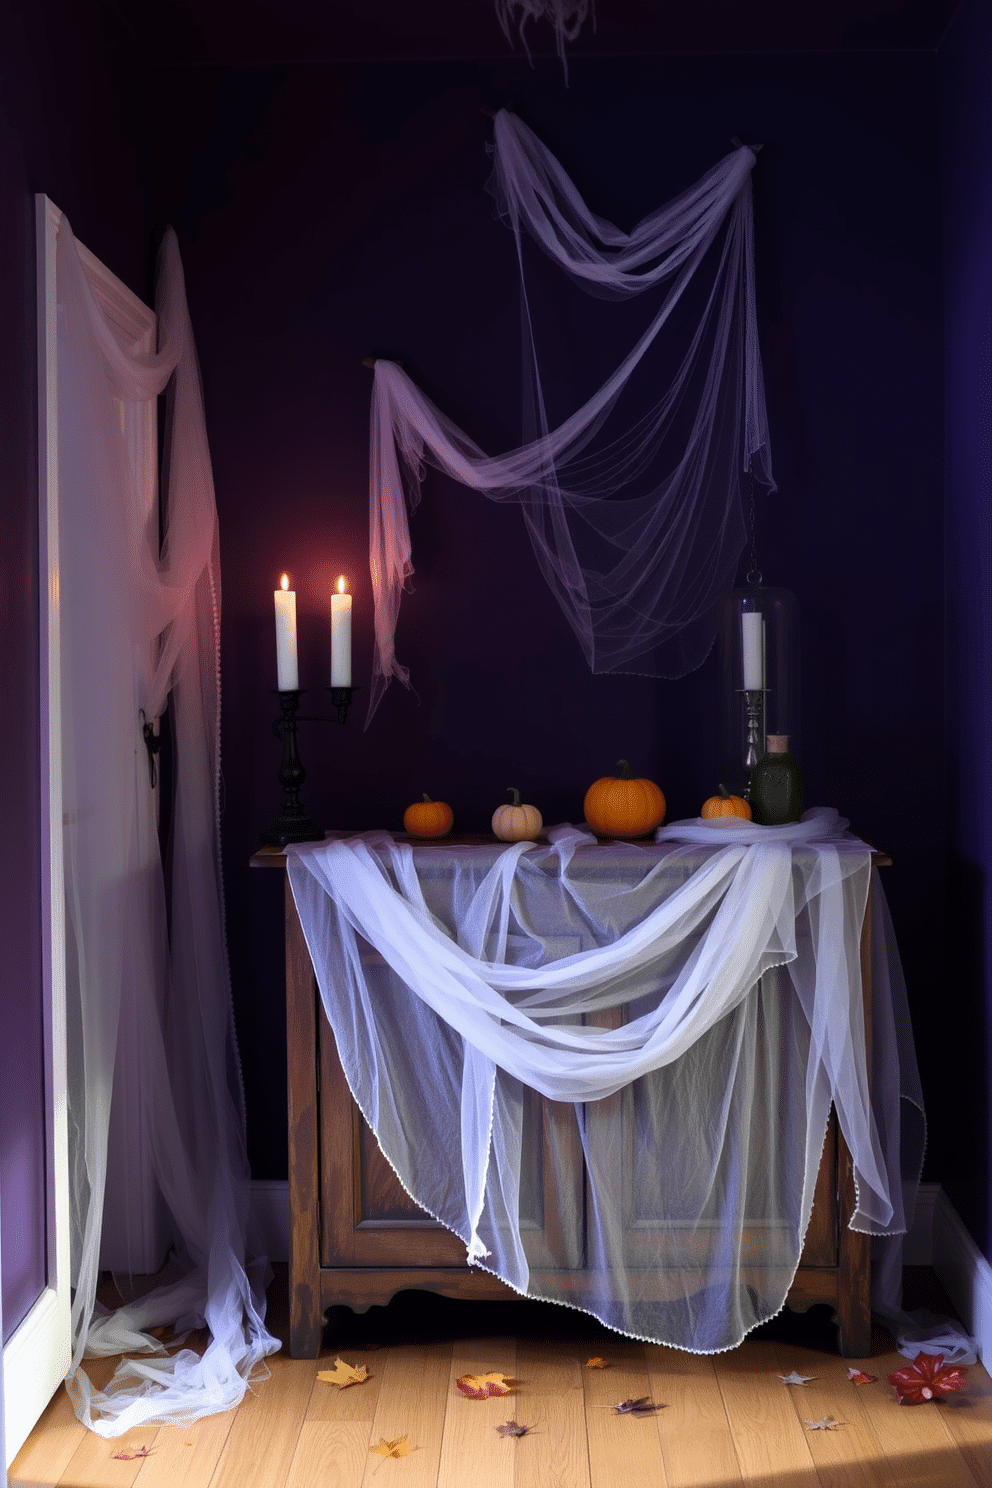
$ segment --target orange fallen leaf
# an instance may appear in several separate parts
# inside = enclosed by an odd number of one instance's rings
[[[848,1380],[857,1385],[864,1385],[877,1382],[878,1377],[856,1368],[848,1367]]]
[[[481,1376],[469,1374],[458,1378],[455,1383],[460,1392],[470,1398],[482,1399],[510,1393],[511,1386],[504,1374],[499,1372],[492,1372]]]
[[[586,1367],[592,1369],[605,1369],[609,1367],[607,1363],[603,1358],[596,1356],[587,1360]]]
[[[381,1437],[379,1443],[369,1448],[371,1454],[378,1454],[385,1458],[401,1458],[415,1449],[409,1444],[407,1436],[403,1436],[389,1441]]]
[[[366,1366],[355,1367],[336,1357],[333,1370],[321,1371],[316,1375],[318,1380],[343,1388],[366,1381],[370,1376]]]

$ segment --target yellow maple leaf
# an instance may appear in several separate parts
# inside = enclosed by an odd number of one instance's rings
[[[384,1457],[400,1458],[413,1450],[406,1435],[390,1441],[380,1437],[379,1443],[370,1447],[370,1453],[378,1454]]]
[[[596,1356],[587,1360],[586,1367],[592,1369],[605,1369],[609,1367],[607,1363],[603,1358]]]
[[[455,1383],[460,1392],[469,1397],[480,1399],[510,1393],[511,1386],[504,1374],[499,1372],[492,1372],[481,1376],[469,1374],[458,1378]]]
[[[343,1388],[363,1382],[369,1378],[368,1370],[365,1365],[357,1367],[348,1364],[340,1358],[335,1358],[334,1370],[320,1371],[317,1375],[318,1380]]]

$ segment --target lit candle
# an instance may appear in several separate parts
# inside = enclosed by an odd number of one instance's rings
[[[299,689],[297,651],[296,592],[289,589],[289,575],[283,574],[281,578],[281,588],[274,592],[277,654],[278,691],[295,691]]]
[[[346,579],[342,576],[337,579],[337,592],[332,594],[331,601],[331,687],[351,687],[351,642],[352,596],[346,592]]]
[[[742,637],[743,685],[745,690],[761,690],[764,686],[764,622],[761,612],[745,611],[741,613]]]

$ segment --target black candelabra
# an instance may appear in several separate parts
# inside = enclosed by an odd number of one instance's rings
[[[281,816],[262,833],[264,843],[283,846],[289,843],[322,840],[325,832],[306,814],[300,800],[300,791],[306,778],[306,771],[299,754],[297,739],[297,723],[302,722],[326,722],[342,724],[346,722],[355,687],[333,686],[329,688],[334,715],[298,715],[300,690],[278,691],[281,714],[272,724],[273,734],[282,741],[282,754],[278,775],[283,794]]]

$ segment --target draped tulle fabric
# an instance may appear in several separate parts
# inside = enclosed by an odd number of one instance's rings
[[[220,580],[217,521],[199,375],[176,237],[168,232],[160,254],[157,293],[158,351],[137,355],[97,304],[67,220],[61,219],[57,242],[59,519],[64,830],[66,899],[73,1350],[68,1389],[79,1418],[106,1437],[150,1419],[187,1421],[237,1404],[253,1367],[279,1345],[264,1328],[264,1261],[246,1261],[248,1179],[243,1104],[226,959],[219,845],[219,658]],[[95,1307],[119,1018],[124,999],[133,1005],[140,1034],[141,1123],[173,1225],[181,1280],[109,1315]],[[160,719],[170,698],[175,760],[170,889],[166,892],[142,721]],[[155,399],[167,390],[162,545],[156,511],[146,520],[156,471],[137,467],[124,433],[126,406]],[[171,1322],[185,1328],[205,1321],[211,1334],[203,1357],[188,1348],[169,1355],[146,1329]],[[144,1357],[123,1363],[106,1389],[94,1389],[82,1366],[83,1356],[140,1350]]]
[[[896,980],[879,978],[886,1016],[879,1018],[871,1080],[866,1062],[859,943],[871,872],[871,851],[830,811],[813,811],[793,828],[759,830],[693,822],[662,829],[657,845],[596,844],[583,829],[556,827],[549,846],[411,848],[380,833],[290,848],[288,875],[351,1092],[404,1186],[420,1205],[464,1240],[469,1258],[522,1293],[583,1308],[617,1330],[699,1352],[728,1349],[781,1308],[798,1266],[831,1104],[853,1155],[858,1200],[851,1227],[882,1236],[906,1229],[900,1147],[900,1104],[919,1098],[910,1036],[891,1033],[909,1023]],[[915,1184],[922,1151],[901,1153]]]
[[[744,541],[741,488],[749,476],[773,486],[755,307],[751,175],[756,155],[745,146],[735,150],[690,188],[626,233],[590,211],[557,160],[518,118],[503,110],[495,118],[492,189],[500,212],[514,233],[521,276],[523,445],[492,457],[442,413],[394,362],[375,362],[370,441],[370,563],[375,609],[376,643],[369,720],[393,677],[409,686],[409,670],[396,658],[395,637],[401,597],[414,572],[407,509],[417,507],[426,462],[488,498],[520,503],[540,571],[563,609],[592,669],[679,677],[702,663],[713,641],[716,597],[733,582]],[[560,420],[551,420],[525,277],[525,242],[532,241],[585,292],[620,300],[646,295],[642,328],[628,351],[580,406]],[[596,336],[585,341],[589,369],[596,367]]]

